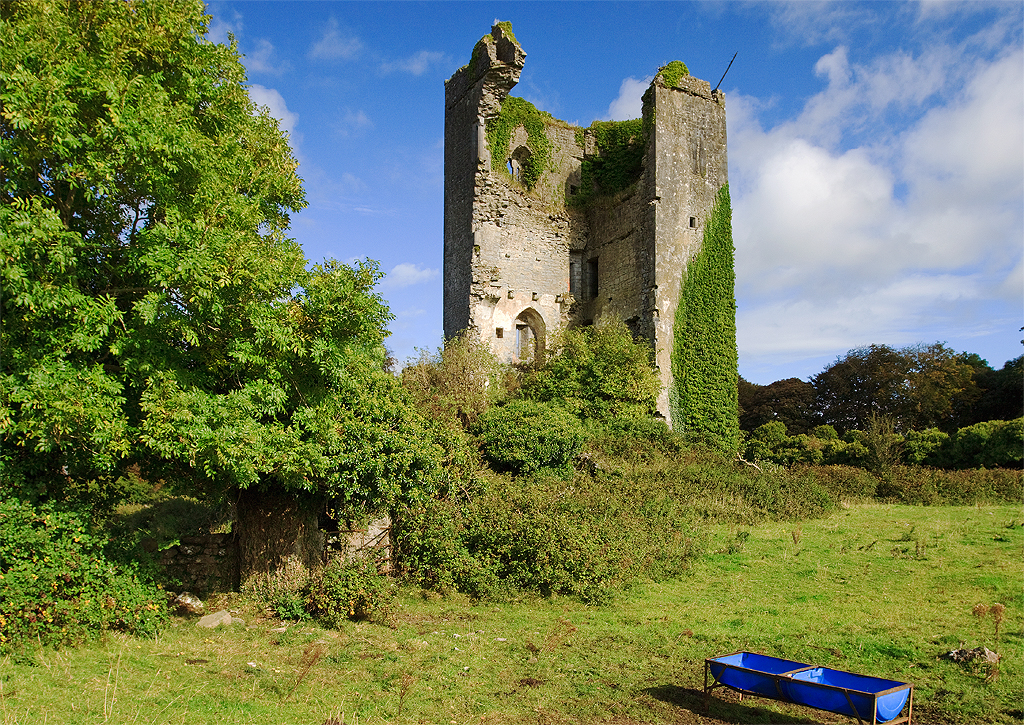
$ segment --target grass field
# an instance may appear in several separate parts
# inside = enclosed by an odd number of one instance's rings
[[[689,575],[676,580],[635,586],[602,608],[560,598],[481,604],[404,589],[400,596],[395,629],[359,622],[331,632],[305,623],[281,628],[235,596],[208,603],[237,609],[248,625],[210,631],[182,618],[150,640],[111,635],[93,645],[71,650],[25,650],[0,659],[0,715],[5,723],[283,723],[318,725],[332,717],[349,725],[387,723],[628,723],[855,722],[829,713],[716,691],[704,710],[703,658],[743,649],[914,683],[916,723],[1008,723],[1022,720],[1024,597],[1024,516],[1019,506],[915,507],[868,504],[844,509],[825,519],[713,528],[709,549]],[[956,665],[938,656],[962,643],[997,650],[1003,657],[996,667]],[[976,604],[1007,606],[997,641],[994,619],[971,614]]]

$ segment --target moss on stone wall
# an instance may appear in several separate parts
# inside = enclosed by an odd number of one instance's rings
[[[519,45],[518,41],[512,31],[512,23],[509,21],[500,21],[495,24],[498,28],[500,28],[504,36]]]
[[[671,360],[673,384],[669,394],[673,427],[678,431],[726,450],[736,450],[739,440],[739,429],[737,395],[737,362],[734,279],[734,252],[731,229],[731,206],[728,185],[724,185],[718,192],[714,206],[706,223],[702,246],[698,254],[689,261],[684,277],[674,325],[674,342]]]
[[[656,78],[660,78],[665,86],[669,88],[675,88],[682,77],[690,75],[687,66],[681,61],[675,60],[660,68],[656,74]]]
[[[516,128],[521,125],[525,128],[528,136],[527,145],[531,153],[530,158],[522,160],[522,172],[520,181],[528,189],[532,189],[550,163],[552,145],[546,133],[546,126],[555,121],[550,114],[539,110],[526,100],[512,96],[507,96],[502,103],[501,110],[497,116],[487,121],[486,130],[488,145],[492,155],[492,169],[496,171],[507,170],[506,165],[509,159],[511,137]]]
[[[642,174],[646,142],[645,129],[642,119],[619,121],[594,121],[588,131],[593,135],[598,152],[596,156],[585,156],[581,165],[581,184],[577,195],[569,198],[572,206],[584,206],[597,196],[612,195],[627,188],[638,180]]]

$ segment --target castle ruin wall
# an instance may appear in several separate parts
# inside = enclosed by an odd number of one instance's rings
[[[699,251],[705,225],[719,188],[728,181],[724,97],[704,81],[685,75],[669,88],[656,76],[644,102],[645,149],[642,174],[634,184],[614,195],[595,196],[581,207],[569,201],[580,185],[582,162],[599,154],[593,131],[545,117],[543,129],[551,148],[544,171],[530,190],[517,177],[523,160],[531,154],[526,127],[512,129],[507,155],[494,165],[487,139],[487,123],[498,117],[502,102],[518,81],[526,56],[505,24],[496,24],[474,49],[472,60],[446,82],[445,175],[444,327],[447,338],[468,330],[488,343],[503,360],[517,361],[543,350],[551,336],[568,326],[619,320],[652,345],[663,386],[657,410],[668,419],[674,320],[687,263]]]

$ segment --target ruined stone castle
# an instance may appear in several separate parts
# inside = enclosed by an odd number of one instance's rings
[[[516,361],[540,354],[559,328],[618,320],[652,344],[663,387],[657,408],[668,419],[674,320],[686,267],[701,249],[704,229],[719,190],[727,183],[725,96],[705,81],[691,77],[679,61],[661,69],[644,97],[642,120],[578,128],[558,120],[509,95],[519,78],[526,56],[507,23],[499,23],[475,46],[470,63],[457,71],[445,84],[444,328],[446,338],[467,330],[488,342],[503,359]]]

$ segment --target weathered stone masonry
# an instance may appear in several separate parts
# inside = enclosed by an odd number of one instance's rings
[[[600,154],[592,129],[579,129],[550,117],[545,119],[545,133],[552,146],[549,160],[532,190],[517,179],[523,160],[532,156],[524,126],[513,130],[507,154],[494,169],[491,152],[506,153],[488,148],[487,123],[498,117],[503,101],[517,83],[526,58],[508,23],[500,23],[475,46],[471,63],[458,70],[445,84],[444,330],[447,338],[466,330],[479,335],[506,361],[534,355],[559,328],[614,319],[626,322],[634,334],[652,342],[663,387],[657,408],[668,419],[674,316],[687,263],[700,249],[705,223],[719,189],[728,181],[724,95],[703,81],[684,74],[670,87],[659,72],[645,96],[643,169],[637,182],[613,195],[598,196],[582,207],[568,202],[580,185],[583,160]]]

